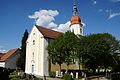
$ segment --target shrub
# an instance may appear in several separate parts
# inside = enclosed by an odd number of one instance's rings
[[[72,80],[72,76],[68,73],[65,73],[63,77],[64,80]]]
[[[20,80],[21,78],[21,76],[15,75],[9,75],[10,80]]]
[[[20,78],[19,78],[14,77],[14,78],[9,79],[11,80],[20,80]]]
[[[53,78],[56,76],[56,73],[53,71],[49,73],[49,76]]]

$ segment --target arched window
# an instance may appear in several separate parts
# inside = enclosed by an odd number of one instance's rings
[[[34,65],[32,63],[32,74],[34,74]]]
[[[33,40],[33,45],[35,45],[35,40]]]

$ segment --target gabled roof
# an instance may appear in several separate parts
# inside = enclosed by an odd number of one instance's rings
[[[49,38],[53,38],[53,39],[57,37],[62,34],[63,34],[63,33],[52,30],[39,26],[36,26],[39,31],[44,35],[42,36]]]
[[[17,48],[13,49],[10,50],[1,57],[0,61],[5,61],[19,49]]]

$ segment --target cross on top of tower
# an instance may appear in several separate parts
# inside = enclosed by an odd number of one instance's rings
[[[78,10],[77,9],[76,0],[74,0],[73,11],[73,15],[77,15]]]

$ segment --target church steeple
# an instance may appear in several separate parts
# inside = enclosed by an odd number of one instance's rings
[[[79,17],[77,13],[78,11],[76,3],[76,0],[74,0],[73,11],[73,17],[72,15],[70,22],[71,22],[70,29],[71,27],[71,32],[74,32],[75,35],[79,35],[83,36],[83,26],[82,28],[83,24],[82,26],[82,21],[80,17]]]
[[[74,0],[73,11],[73,15],[77,15],[78,10],[77,9],[76,0]]]

